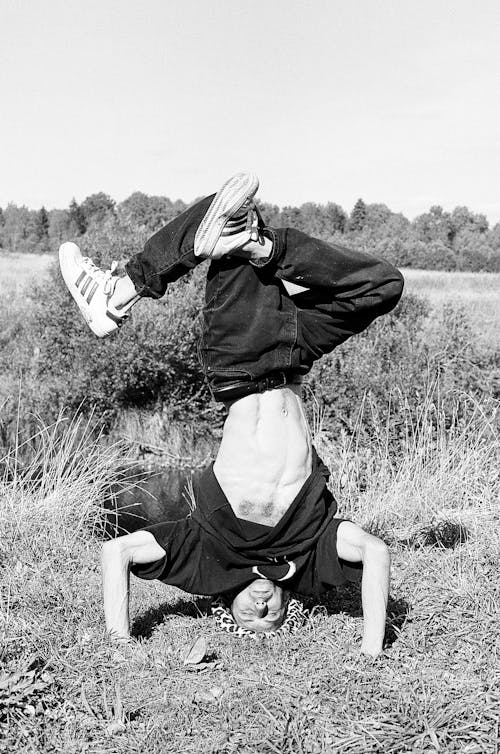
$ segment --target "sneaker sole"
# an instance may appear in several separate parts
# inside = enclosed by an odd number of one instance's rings
[[[59,249],[59,263],[62,276],[67,288],[78,307],[82,315],[92,331],[99,337],[103,338],[115,329],[116,325],[107,330],[100,327],[92,319],[86,299],[82,295],[75,283],[75,271],[78,267],[76,256],[82,256],[79,247],[71,242],[64,242]]]
[[[195,255],[209,257],[212,253],[223,230],[225,224],[230,217],[241,208],[246,201],[254,196],[258,189],[259,183],[257,176],[251,173],[240,173],[230,177],[217,193],[205,216],[199,226],[195,238]]]

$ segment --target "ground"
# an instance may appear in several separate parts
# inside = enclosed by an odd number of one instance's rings
[[[66,423],[44,430],[43,476],[18,467],[14,447],[9,474],[0,480],[0,637],[0,752],[162,753],[237,752],[245,754],[452,752],[463,754],[496,754],[499,750],[500,685],[498,616],[500,607],[498,514],[500,442],[493,403],[488,410],[472,402],[467,425],[437,426],[438,441],[430,443],[424,414],[409,456],[394,463],[384,455],[383,425],[379,447],[374,449],[371,482],[361,493],[356,488],[356,444],[341,449],[317,429],[316,443],[329,466],[347,470],[335,483],[341,511],[387,539],[394,557],[386,651],[375,661],[358,654],[362,625],[359,589],[345,586],[314,607],[309,625],[297,635],[263,640],[237,639],[216,629],[207,613],[207,601],[161,585],[132,580],[132,614],[136,643],[117,648],[106,639],[101,606],[99,555],[99,506],[121,459],[120,446],[102,448],[82,427]],[[437,298],[465,296],[475,317],[481,304],[495,322],[500,276],[461,276],[459,282],[451,273],[409,272],[407,285]],[[185,664],[186,653],[199,636],[206,640],[206,652],[200,663]],[[447,521],[460,536],[443,536]],[[487,328],[490,341],[497,325]]]

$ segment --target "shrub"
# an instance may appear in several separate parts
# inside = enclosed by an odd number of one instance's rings
[[[396,451],[405,432],[405,425],[409,417],[414,422],[424,401],[436,399],[450,415],[455,410],[457,393],[466,393],[480,397],[500,395],[497,385],[500,372],[500,360],[497,356],[480,352],[477,348],[468,315],[464,308],[445,305],[439,314],[432,312],[426,300],[407,293],[390,314],[378,320],[365,332],[344,344],[314,366],[309,382],[313,399],[309,401],[310,409],[315,401],[318,405],[330,434],[346,433],[350,436],[357,431],[361,412],[364,434],[375,439],[379,428],[386,420],[390,425],[388,436]],[[371,411],[362,411],[367,400]]]
[[[100,341],[90,332],[62,282],[58,268],[54,265],[48,280],[31,294],[31,300],[0,300],[0,327],[4,335],[0,342],[0,402],[3,406],[0,441],[6,447],[13,441],[21,415],[23,425],[36,431],[35,414],[47,422],[54,421],[61,408],[95,410],[102,425],[110,430],[124,409],[159,410],[163,422],[195,422],[203,434],[208,426],[219,427],[223,415],[212,402],[198,361],[197,344],[201,315],[204,266],[196,268],[192,274],[170,286],[166,297],[159,301],[142,301],[120,333]],[[360,420],[360,408],[368,401],[372,410],[363,415],[363,433],[376,440],[378,429],[390,403],[389,436],[397,452],[408,416],[414,419],[424,398],[429,398],[429,389],[438,395],[445,408],[453,403],[452,395],[463,391],[479,397],[499,394],[500,356],[478,350],[467,310],[445,305],[439,313],[432,312],[426,300],[407,293],[393,312],[375,322],[367,331],[352,339],[316,364],[309,378],[309,409],[317,402],[332,434],[353,434]],[[104,248],[103,263],[120,251],[122,241],[111,223],[97,233],[88,253]],[[19,391],[23,405],[18,406]]]
[[[58,268],[54,266],[47,281],[34,292],[31,305],[10,313],[13,337],[4,342],[0,355],[0,372],[4,374],[1,398],[10,410],[8,419],[3,419],[12,429],[15,423],[19,382],[21,374],[22,413],[25,418],[29,412],[38,414],[47,422],[53,421],[61,408],[95,410],[105,426],[109,427],[120,410],[129,407],[150,407],[167,404],[171,418],[181,419],[194,413],[208,401],[208,391],[197,358],[197,340],[201,306],[201,283],[199,274],[173,284],[165,299],[158,302],[143,301],[119,334],[102,340],[96,339],[82,319],[62,281]],[[4,310],[0,319],[5,319],[8,313]]]

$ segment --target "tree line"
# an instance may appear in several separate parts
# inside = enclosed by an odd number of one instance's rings
[[[360,197],[349,214],[337,203],[320,204],[308,202],[298,206],[279,206],[263,202],[258,204],[267,223],[275,227],[293,227],[318,238],[365,249],[400,266],[429,269],[500,272],[500,222],[490,228],[486,215],[474,213],[463,205],[448,213],[440,206],[434,206],[410,222],[403,214],[393,212],[385,204],[365,203]],[[84,245],[86,239],[97,233],[122,241],[123,257],[133,250],[138,240],[154,232],[189,206],[182,201],[136,192],[118,204],[103,191],[91,195],[79,204],[74,198],[67,209],[33,210],[12,204],[0,210],[0,250],[21,253],[54,253],[61,241],[78,240]]]

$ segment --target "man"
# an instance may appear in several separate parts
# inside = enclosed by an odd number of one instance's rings
[[[290,591],[314,595],[358,577],[362,565],[363,638],[360,651],[375,656],[382,651],[389,582],[389,553],[384,543],[351,522],[335,518],[336,504],[325,484],[329,474],[313,448],[300,394],[300,381],[315,360],[367,326],[375,317],[387,312],[400,300],[403,278],[395,268],[368,255],[318,240],[292,229],[266,228],[253,202],[259,183],[252,174],[239,174],[230,179],[217,194],[194,205],[151,238],[140,253],[127,264],[125,278],[98,269],[72,244],[63,244],[60,251],[61,268],[68,287],[94,332],[102,337],[118,327],[141,296],[161,297],[169,284],[207,257],[212,260],[207,276],[201,356],[213,396],[226,404],[228,412],[216,461],[204,471],[195,489],[196,507],[190,518],[175,522],[165,522],[106,543],[103,548],[104,605],[108,632],[119,640],[129,638],[129,571],[143,578],[154,578],[196,594],[222,594],[225,599],[218,608],[236,633],[269,633],[281,630],[291,615]]]

